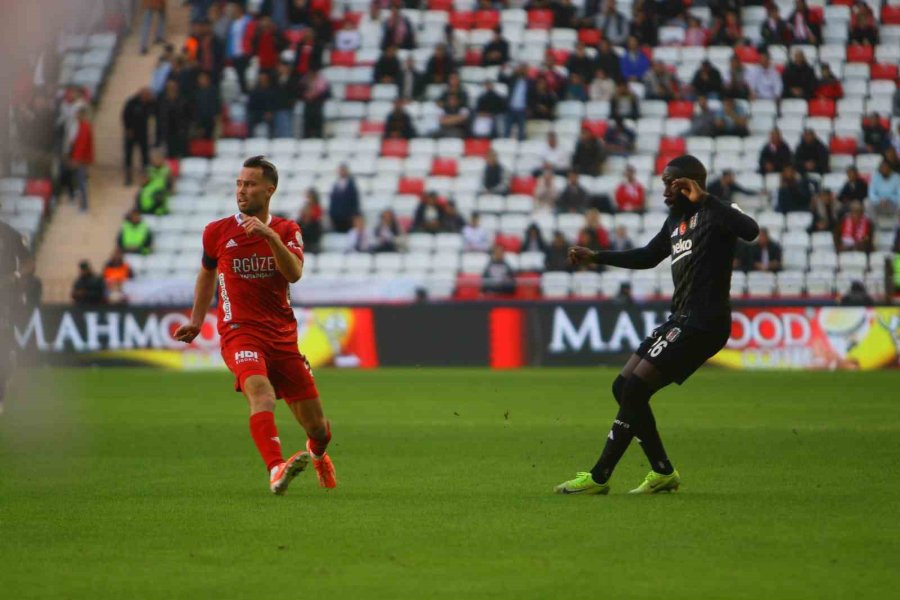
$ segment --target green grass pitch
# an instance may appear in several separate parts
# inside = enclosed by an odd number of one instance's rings
[[[641,481],[648,468],[638,445],[631,446],[613,479],[609,497],[567,497],[551,494],[553,486],[594,464],[616,408],[609,391],[614,369],[442,370],[319,371],[318,380],[335,435],[331,451],[341,486],[332,492],[316,487],[312,472],[302,474],[284,498],[269,495],[266,475],[248,433],[246,406],[227,373],[175,373],[147,370],[41,370],[19,373],[0,425],[0,598],[72,599],[458,598],[718,598],[888,598],[900,584],[900,392],[899,373],[739,373],[704,368],[682,387],[667,388],[653,400],[661,432],[684,483],[677,494],[631,498],[624,493]],[[276,413],[285,450],[293,452],[305,439],[283,404]]]

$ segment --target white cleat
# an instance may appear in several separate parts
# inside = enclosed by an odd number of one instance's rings
[[[306,450],[298,452],[291,456],[288,460],[273,468],[270,474],[270,489],[273,494],[278,495],[283,495],[286,491],[293,478],[306,469],[310,459],[310,455]]]

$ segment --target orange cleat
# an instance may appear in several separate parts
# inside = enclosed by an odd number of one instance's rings
[[[335,488],[337,485],[335,474],[334,466],[330,458],[326,453],[319,457],[312,453],[309,441],[307,441],[307,452],[312,458],[313,465],[317,473],[319,483],[321,487],[328,488]]]
[[[310,453],[306,451],[299,451],[290,457],[287,461],[280,464],[273,468],[270,474],[270,489],[273,494],[282,495],[286,492],[289,485],[292,480],[307,467],[310,459]]]

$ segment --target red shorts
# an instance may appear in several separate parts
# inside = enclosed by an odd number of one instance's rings
[[[289,403],[318,398],[318,392],[309,362],[299,351],[296,339],[288,341],[264,340],[247,332],[240,332],[228,336],[227,340],[223,339],[221,351],[224,360],[229,369],[236,376],[235,391],[242,391],[245,380],[252,375],[265,375],[274,387],[276,398],[282,398]]]

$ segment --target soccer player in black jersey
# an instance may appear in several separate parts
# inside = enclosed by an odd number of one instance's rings
[[[729,294],[736,240],[754,241],[760,231],[757,223],[734,204],[728,204],[706,193],[706,169],[697,158],[685,154],[669,162],[662,175],[665,202],[671,211],[661,230],[645,247],[621,252],[594,251],[581,247],[571,247],[568,256],[570,264],[577,266],[595,264],[637,269],[650,269],[670,255],[672,260],[672,274],[675,286],[669,319],[650,334],[630,358],[611,387],[619,408],[600,458],[591,471],[578,473],[575,478],[556,487],[558,494],[605,494],[609,492],[609,478],[633,437],[638,440],[653,469],[633,493],[652,493],[678,490],[681,478],[666,455],[649,402],[654,393],[672,382],[681,384],[709,358],[717,353],[727,342],[732,327]]]
[[[34,264],[22,234],[6,223],[0,220],[0,414],[3,414],[3,405],[7,383],[12,373],[15,362],[14,320],[16,309],[21,303],[20,281],[24,275],[32,273],[34,269]]]

